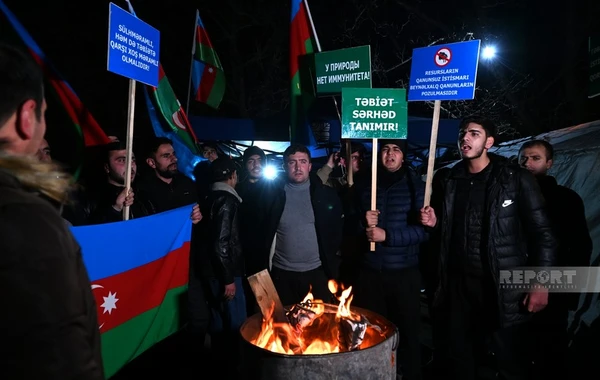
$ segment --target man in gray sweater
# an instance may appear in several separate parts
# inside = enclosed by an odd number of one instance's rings
[[[341,244],[343,221],[342,203],[334,190],[326,186],[315,176],[311,176],[311,158],[310,151],[302,145],[291,145],[283,154],[286,179],[276,190],[268,208],[265,227],[266,235],[262,266],[270,268],[274,284],[284,305],[290,305],[300,302],[311,289],[315,298],[330,302],[332,296],[327,286],[328,279],[337,279],[338,267],[339,263],[336,254]]]

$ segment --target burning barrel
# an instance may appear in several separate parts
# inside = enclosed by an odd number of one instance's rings
[[[353,307],[351,313],[347,309],[345,316],[340,316],[341,305],[319,304],[319,311],[315,312],[314,306],[305,308],[302,303],[288,309],[288,317],[291,323],[274,323],[270,316],[263,318],[262,314],[256,314],[247,319],[240,329],[244,348],[243,353],[244,371],[248,379],[265,380],[292,379],[329,380],[337,379],[384,380],[396,380],[396,350],[398,342],[397,328],[385,318],[369,310]]]

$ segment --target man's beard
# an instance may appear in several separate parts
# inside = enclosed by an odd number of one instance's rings
[[[462,158],[465,160],[472,160],[480,158],[483,154],[485,148],[483,146],[478,150],[475,149],[477,148],[471,147],[470,153],[474,152],[475,154],[469,157],[463,156]]]
[[[259,173],[253,173],[251,170],[249,173],[249,178],[251,179],[258,180],[262,178],[262,171],[257,172]]]
[[[109,171],[108,175],[111,180],[120,185],[124,186],[125,184],[125,180],[124,175],[121,175],[113,171]],[[133,180],[133,174],[132,176],[132,182]]]
[[[177,168],[176,168],[172,170],[167,168],[165,169],[156,168],[156,170],[159,175],[160,176],[164,178],[172,178],[176,176],[178,172]]]

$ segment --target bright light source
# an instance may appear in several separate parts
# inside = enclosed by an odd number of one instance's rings
[[[482,57],[487,60],[489,60],[493,59],[496,55],[496,47],[494,46],[487,46],[483,49],[482,53]]]
[[[266,179],[271,180],[276,178],[277,176],[277,170],[274,166],[270,165],[268,165],[264,168],[263,173],[263,175]]]

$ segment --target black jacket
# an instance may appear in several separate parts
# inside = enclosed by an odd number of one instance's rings
[[[593,243],[588,229],[583,200],[576,192],[566,187],[559,185],[554,177],[550,176],[537,177],[543,195],[547,202],[548,213],[553,225],[559,248],[556,262],[556,266],[586,267],[590,265]],[[580,293],[556,293],[551,295],[550,302],[564,302],[567,308],[573,310],[577,309]]]
[[[236,191],[242,199],[242,203],[240,206],[240,238],[242,243],[247,273],[252,274],[258,272],[262,266],[261,256],[257,254],[264,248],[264,229],[266,213],[264,211],[268,206],[269,201],[272,200],[273,189],[273,182],[262,178],[259,182],[251,183],[247,180],[239,183],[236,187]]]
[[[95,208],[91,213],[88,224],[99,224],[123,221],[123,212],[115,210],[113,207],[117,198],[124,188],[107,183],[102,186],[102,190],[98,195],[97,204]],[[152,204],[144,198],[144,193],[138,193],[136,185],[132,185],[132,189],[134,194],[134,201],[130,208],[129,215],[129,219],[136,219],[151,215],[156,213]]]
[[[3,379],[98,380],[104,379],[100,337],[98,326],[96,303],[92,293],[88,276],[81,254],[81,249],[56,209],[48,202],[22,188],[17,179],[0,169],[0,291],[3,296],[3,310],[0,314],[0,369]]]
[[[200,273],[205,277],[216,277],[224,284],[230,284],[234,282],[234,277],[240,277],[244,275],[244,264],[239,233],[239,215],[240,201],[235,195],[227,191],[219,190],[212,190],[208,195],[201,207],[204,216],[197,230],[200,235],[195,241],[200,248],[194,254],[198,255],[197,259],[193,262],[197,269],[196,273]]]
[[[198,197],[196,185],[192,180],[183,174],[179,173],[172,179],[171,183],[167,183],[158,178],[153,171],[140,179],[138,191],[139,195],[152,204],[156,212],[159,213],[181,207],[193,204],[198,203]]]
[[[334,189],[324,185],[318,177],[311,175],[310,182],[311,201],[315,218],[315,226],[320,257],[324,271],[329,278],[338,279],[339,259],[337,255],[341,245],[343,228],[343,213],[341,201]],[[260,264],[258,270],[269,268],[270,249],[283,213],[286,200],[286,194],[284,188],[285,182],[277,182],[277,187],[273,189],[272,199],[266,210],[264,238],[260,255]]]
[[[524,296],[523,291],[503,289],[499,286],[499,271],[525,266],[547,267],[556,264],[557,244],[547,212],[543,196],[533,175],[518,166],[509,164],[507,160],[498,156],[490,155],[493,164],[487,185],[487,196],[484,219],[482,225],[481,249],[487,265],[487,270],[494,282],[497,290],[498,322],[503,328],[529,319],[529,315],[523,311],[521,304]],[[450,170],[440,173],[444,178],[436,178],[433,182],[438,187],[433,189],[431,203],[437,217],[437,224],[432,233],[440,235],[433,240],[439,242],[439,252],[440,282],[434,301],[436,306],[442,305],[447,288],[448,259],[452,229],[452,220],[457,178],[467,170],[462,160]]]

